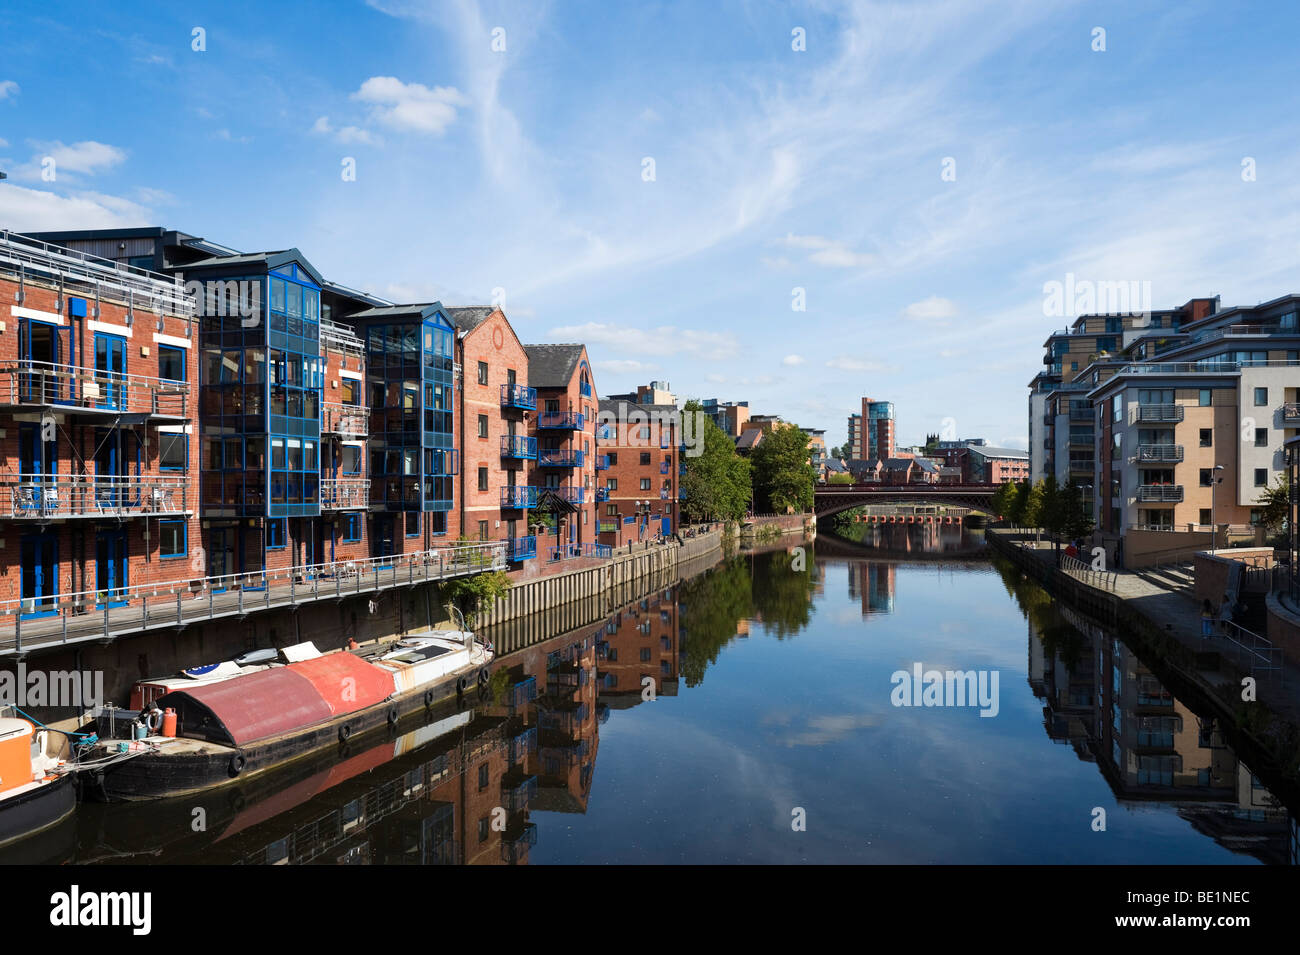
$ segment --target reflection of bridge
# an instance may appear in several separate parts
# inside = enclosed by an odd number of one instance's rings
[[[874,504],[915,503],[938,504],[965,507],[991,514],[991,500],[999,484],[907,484],[899,485],[877,484],[855,484],[851,485],[820,485],[815,488],[814,511],[819,519],[856,507]]]

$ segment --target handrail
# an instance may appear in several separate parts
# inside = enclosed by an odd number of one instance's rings
[[[0,362],[0,399],[12,404],[63,405],[72,408],[85,407],[128,412],[184,416],[193,387],[189,382],[61,364],[20,359]]]
[[[1095,570],[1091,565],[1066,554],[1062,554],[1060,567],[1063,572],[1092,586],[1114,591],[1118,580],[1118,573],[1114,571]]]
[[[9,492],[12,518],[41,520],[59,517],[92,516],[126,516],[186,512],[187,490],[191,482],[187,472],[180,475],[94,475],[20,474],[15,477],[0,476],[0,500],[6,488]]]

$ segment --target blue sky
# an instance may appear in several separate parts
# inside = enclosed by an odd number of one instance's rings
[[[1041,366],[1043,339],[1070,319],[1043,315],[1046,281],[1149,281],[1155,308],[1218,293],[1226,304],[1252,304],[1300,289],[1300,151],[1294,134],[1300,88],[1293,48],[1300,8],[1281,3],[973,2],[474,3],[469,0],[380,0],[299,5],[243,2],[111,5],[21,1],[7,5],[0,65],[0,226],[20,230],[163,224],[245,250],[298,247],[331,279],[399,299],[487,304],[496,288],[524,341],[585,341],[604,394],[665,378],[679,395],[736,400],[845,440],[845,420],[863,394],[895,402],[903,444],[942,429],[1024,446],[1027,383]],[[43,158],[55,158],[55,181],[40,178]],[[194,27],[204,28],[206,50],[192,50]],[[1105,51],[1094,51],[1093,28],[1105,28]],[[355,182],[340,175],[345,158],[355,159]],[[806,311],[793,311],[794,289],[804,289]],[[803,28],[806,50],[791,49],[794,29]],[[955,179],[941,178],[945,157],[954,159]],[[505,51],[492,50],[495,29],[504,30]],[[1255,179],[1243,179],[1243,159],[1254,159]]]

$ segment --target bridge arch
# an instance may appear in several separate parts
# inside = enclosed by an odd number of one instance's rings
[[[814,513],[819,520],[861,506],[912,504],[965,507],[991,517],[996,517],[992,509],[992,499],[998,485],[828,485],[817,488],[814,494]]]

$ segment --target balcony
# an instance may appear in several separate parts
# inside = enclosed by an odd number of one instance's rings
[[[1182,485],[1140,485],[1137,490],[1137,500],[1144,502],[1158,502],[1173,503],[1182,502],[1184,498],[1184,490]]]
[[[1286,424],[1296,426],[1300,426],[1300,403],[1291,402],[1282,404],[1280,410],[1282,421]]]
[[[595,456],[595,470],[599,471],[608,470],[610,463],[608,454],[599,454]]]
[[[526,809],[536,795],[537,785],[536,776],[517,773],[512,771],[505,774],[502,778],[502,804],[509,813],[520,812]]]
[[[668,461],[664,461],[660,463],[660,475],[666,475],[671,473],[671,463]]]
[[[536,389],[516,384],[502,384],[501,389],[500,404],[502,408],[525,410],[536,410]]]
[[[585,452],[581,450],[557,449],[540,449],[537,454],[538,465],[542,467],[555,467],[566,468],[583,467]]]
[[[547,486],[536,488],[538,496],[543,492],[553,494],[571,504],[580,505],[585,503],[585,488],[571,485],[557,486]]]
[[[1159,404],[1139,404],[1137,419],[1140,422],[1180,422],[1184,420],[1184,409],[1182,405],[1167,403]]]
[[[1092,421],[1094,418],[1093,408],[1089,407],[1081,408],[1072,406],[1069,411],[1069,419],[1073,421]]]
[[[1091,434],[1070,434],[1068,437],[1068,445],[1074,447],[1093,447],[1095,440],[1095,436]]]
[[[589,381],[580,381],[580,394],[584,397],[592,398],[592,387]]]
[[[197,389],[187,382],[23,360],[0,362],[0,407],[58,407],[71,413],[81,412],[111,416],[134,414],[163,419],[188,420],[192,411],[190,392]]]
[[[537,727],[528,727],[509,740],[507,751],[508,762],[512,765],[520,762],[529,755],[537,751]]]
[[[542,429],[583,430],[585,423],[585,415],[579,412],[567,411],[545,411],[540,414],[538,420],[538,427]]]
[[[338,434],[345,437],[363,438],[368,437],[370,412],[369,407],[333,402],[323,402],[322,407],[322,417],[321,430],[322,434]]]
[[[369,502],[370,480],[358,477],[321,477],[320,482],[320,506],[322,510],[346,510],[367,508]]]
[[[535,460],[537,456],[537,439],[532,437],[515,435],[516,436],[506,435],[501,438],[501,457],[528,460]]]
[[[598,522],[598,533],[616,533],[619,529],[619,522],[614,520],[602,520]],[[1300,491],[1300,486],[1295,490]]]
[[[528,856],[530,848],[537,844],[537,826],[533,823],[525,823],[519,830],[508,829],[502,834],[501,849],[501,855],[502,861],[508,864],[517,864],[525,860]]]
[[[1184,460],[1184,449],[1182,445],[1168,444],[1144,444],[1138,446],[1138,460],[1145,462],[1180,462]]]
[[[145,516],[184,515],[194,502],[186,500],[191,478],[184,476],[103,476],[65,477],[54,475],[20,475],[0,479],[0,499],[7,494],[11,503],[10,518],[40,522],[69,518],[121,518]]]
[[[588,542],[583,544],[571,543],[551,546],[547,548],[547,562],[556,562],[571,559],[585,558],[608,559],[612,557],[612,546]]]
[[[671,488],[662,488],[660,491],[660,500],[671,500]]]
[[[535,506],[537,501],[539,488],[533,486],[515,485],[501,486],[501,498],[500,507],[505,508],[526,508]]]
[[[595,501],[599,503],[607,502],[609,499],[609,488],[595,488]]]
[[[512,562],[518,562],[536,557],[536,537],[531,535],[507,540],[507,559]]]
[[[509,687],[504,695],[503,701],[505,705],[513,709],[526,705],[536,700],[537,696],[537,685],[535,677],[529,676]]]

